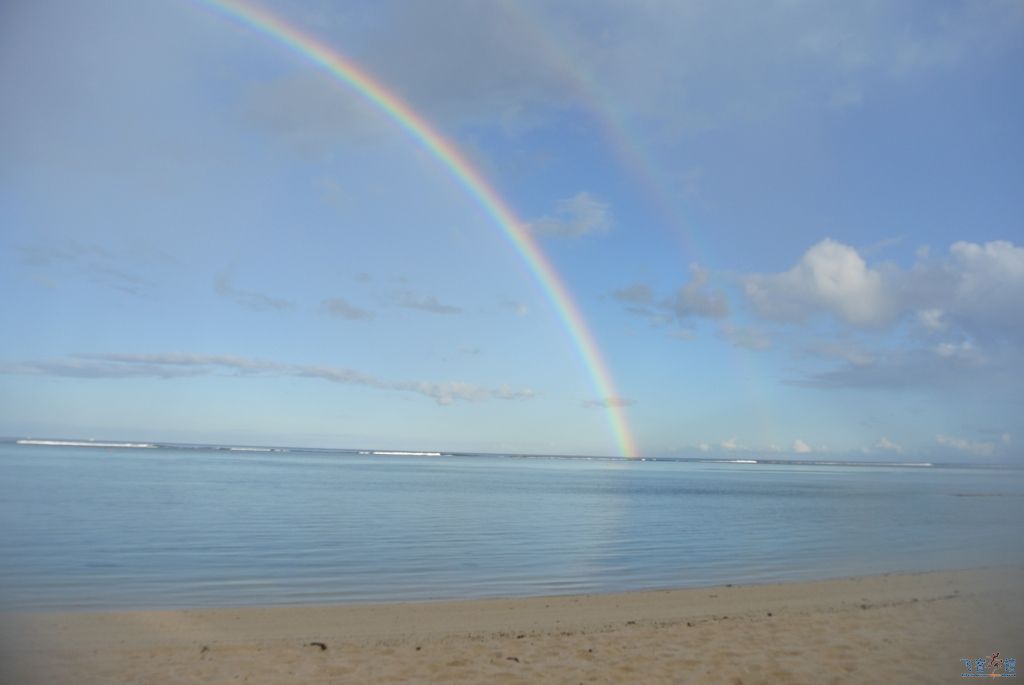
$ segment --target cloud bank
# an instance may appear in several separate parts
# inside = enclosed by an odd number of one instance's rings
[[[535,397],[535,393],[528,389],[514,389],[504,385],[494,388],[458,381],[438,382],[390,380],[349,368],[318,365],[289,364],[240,356],[186,353],[136,354],[82,354],[55,360],[31,361],[0,365],[0,373],[85,378],[173,378],[232,374],[241,376],[262,375],[320,379],[334,383],[418,394],[431,398],[441,405],[449,405],[459,402],[479,402],[492,399],[523,400]]]

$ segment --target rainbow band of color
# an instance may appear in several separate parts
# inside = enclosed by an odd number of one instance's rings
[[[455,146],[441,135],[424,119],[404,102],[342,55],[262,9],[236,0],[195,0],[238,20],[328,71],[339,81],[352,89],[374,105],[440,161],[443,165],[493,219],[522,258],[558,314],[581,357],[595,390],[607,405],[607,414],[618,450],[623,457],[636,457],[638,452],[607,365],[583,317],[557,272],[530,234],[480,172],[471,165]]]

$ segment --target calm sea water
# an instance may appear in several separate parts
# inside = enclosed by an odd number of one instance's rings
[[[527,458],[366,456],[329,453],[261,453],[196,450],[44,447],[0,444],[0,610],[98,609],[346,602],[577,593],[833,577],[855,574],[1024,563],[1024,471],[1014,470],[718,464]]]

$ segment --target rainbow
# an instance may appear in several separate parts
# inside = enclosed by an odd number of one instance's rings
[[[339,82],[352,89],[376,107],[440,162],[500,228],[504,236],[520,255],[560,318],[573,344],[578,351],[596,392],[602,398],[619,453],[625,457],[637,457],[638,451],[607,364],[579,309],[558,273],[532,236],[494,188],[457,148],[405,102],[343,55],[263,9],[242,0],[193,0],[261,33],[330,73]]]

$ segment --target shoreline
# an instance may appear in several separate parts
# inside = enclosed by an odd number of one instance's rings
[[[615,590],[601,590],[554,593],[491,595],[455,597],[448,596],[358,600],[334,600],[299,602],[272,600],[263,603],[247,602],[216,604],[168,604],[57,608],[53,606],[21,608],[0,608],[0,623],[6,617],[54,616],[69,617],[80,615],[97,617],[114,614],[132,615],[259,610],[342,609],[349,607],[360,607],[377,609],[400,606],[447,604],[460,604],[472,602],[488,602],[630,596],[658,593],[673,593],[723,588],[789,587],[799,585],[901,576],[916,576],[944,573],[1000,572],[1019,569],[1024,575],[1024,566],[1004,565],[948,567],[928,569],[905,569],[862,573],[849,575],[826,575],[809,578],[789,578],[766,580],[722,582],[664,587],[655,586]]]
[[[864,682],[882,678],[894,682],[934,682],[959,678],[962,658],[977,658],[998,651],[1007,657],[1024,657],[1024,567],[891,574],[758,585],[735,585],[603,594],[365,604],[281,606],[139,611],[0,614],[0,675],[4,682],[45,683],[165,682],[196,683],[237,681],[254,683],[493,682]]]

